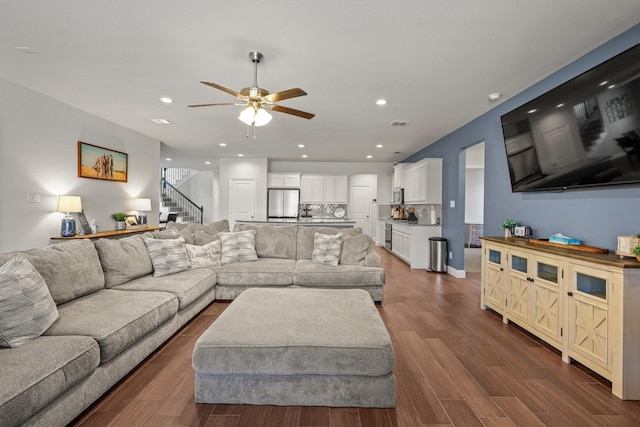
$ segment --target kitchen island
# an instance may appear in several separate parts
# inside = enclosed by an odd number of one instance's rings
[[[290,225],[313,226],[339,227],[344,228],[353,228],[356,222],[347,218],[304,218],[272,218],[266,221],[238,221],[238,223],[249,224],[258,224],[281,225]]]

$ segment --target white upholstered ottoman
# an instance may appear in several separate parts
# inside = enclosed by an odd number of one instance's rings
[[[363,290],[289,289],[255,289],[244,290],[199,338],[194,349],[192,362],[196,372],[195,397],[197,403],[253,404],[260,405],[365,407],[395,407],[394,355],[389,335],[369,294]]]

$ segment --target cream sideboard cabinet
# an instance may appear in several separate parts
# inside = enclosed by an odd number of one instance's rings
[[[632,258],[622,258],[612,254],[595,254],[534,244],[522,239],[491,237],[482,237],[483,247],[482,253],[481,308],[494,310],[503,316],[504,323],[515,323],[561,351],[563,361],[570,363],[572,358],[612,382],[612,393],[621,399],[640,400],[640,263]]]

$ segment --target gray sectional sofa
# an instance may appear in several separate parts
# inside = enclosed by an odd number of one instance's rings
[[[18,255],[25,257],[42,277],[57,309],[58,318],[42,335],[14,348],[0,348],[0,426],[35,425],[57,426],[69,423],[124,377],[199,312],[215,300],[231,300],[250,287],[270,287],[357,288],[367,290],[375,302],[382,302],[385,274],[370,238],[359,229],[336,229],[320,227],[253,225],[236,225],[235,231],[254,230],[257,261],[237,262],[203,268],[190,268],[176,273],[159,276],[145,244],[145,238],[169,239],[180,237],[190,244],[206,244],[220,238],[220,233],[228,232],[228,223],[224,220],[210,225],[168,223],[167,230],[115,240],[74,240],[28,251],[0,254],[0,267]],[[312,262],[315,232],[327,235],[344,234],[340,264],[335,267]]]

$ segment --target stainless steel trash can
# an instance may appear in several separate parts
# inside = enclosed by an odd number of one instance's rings
[[[428,271],[435,272],[447,272],[446,258],[447,260],[447,239],[440,237],[430,237],[429,240],[430,259]]]

